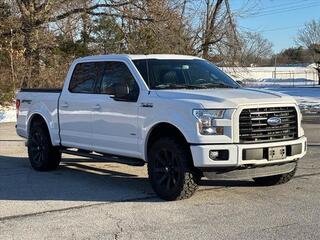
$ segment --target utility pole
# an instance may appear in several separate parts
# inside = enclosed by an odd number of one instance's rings
[[[277,74],[276,70],[277,72],[277,54],[275,54],[274,61],[274,79],[276,79]]]
[[[15,77],[14,67],[13,58],[13,31],[14,30],[10,29],[10,63],[11,71],[12,83],[12,87],[13,93],[14,95],[16,90]]]

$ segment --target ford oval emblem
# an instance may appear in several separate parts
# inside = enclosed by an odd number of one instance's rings
[[[272,126],[276,126],[281,124],[282,122],[281,118],[277,117],[272,117],[268,119],[267,118],[267,123]]]

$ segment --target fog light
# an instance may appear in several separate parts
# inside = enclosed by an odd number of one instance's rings
[[[209,153],[209,158],[213,160],[216,160],[219,156],[219,152],[218,151],[214,151],[210,150]]]
[[[209,153],[209,158],[213,160],[228,160],[229,158],[229,151],[227,150],[210,150]]]

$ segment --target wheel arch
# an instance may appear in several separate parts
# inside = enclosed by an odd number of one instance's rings
[[[29,136],[32,124],[34,124],[36,122],[40,122],[44,123],[47,128],[51,142],[51,143],[53,142],[52,135],[50,131],[49,125],[46,119],[41,113],[36,112],[34,113],[28,118],[27,127],[27,133],[29,138]]]
[[[187,139],[182,132],[178,127],[171,123],[165,122],[160,122],[151,127],[146,137],[145,145],[144,150],[145,160],[148,161],[148,152],[151,146],[155,141],[161,137],[168,136],[172,136],[176,138],[177,140],[183,144],[185,144],[189,145]],[[190,149],[190,153],[191,155],[191,151]]]

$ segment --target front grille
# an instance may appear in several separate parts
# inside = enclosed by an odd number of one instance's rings
[[[239,130],[240,142],[243,143],[272,142],[275,141],[290,140],[298,138],[297,113],[295,107],[268,107],[266,108],[259,108],[245,109],[241,112],[239,120]],[[281,118],[281,124],[274,126],[268,125],[267,120],[272,117],[277,117]]]

